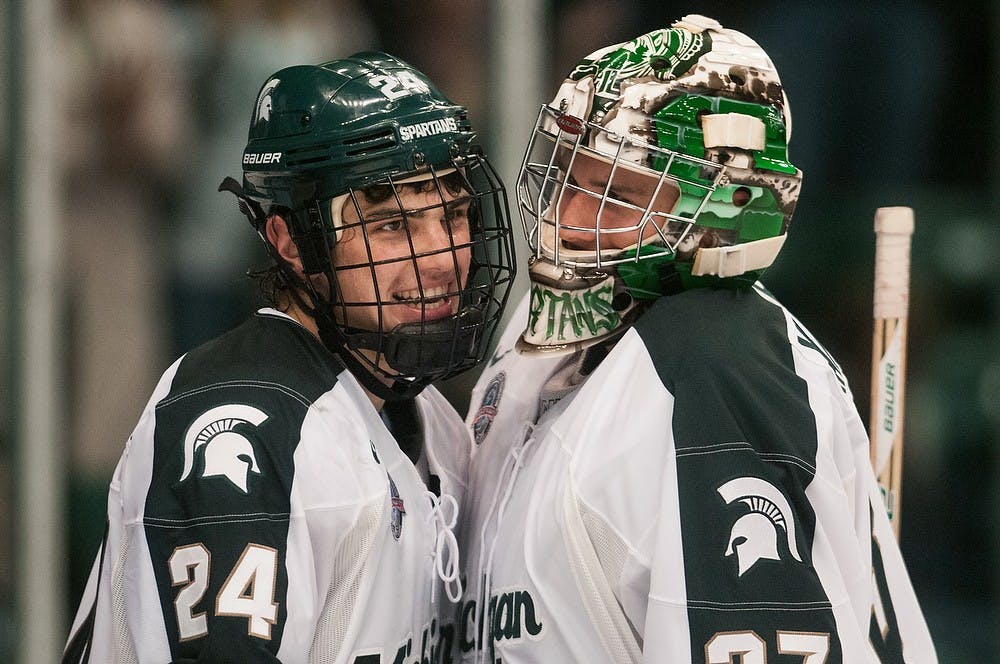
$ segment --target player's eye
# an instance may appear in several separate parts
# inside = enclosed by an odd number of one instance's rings
[[[369,233],[381,232],[388,233],[395,233],[403,231],[406,227],[406,223],[402,216],[376,218],[368,221],[367,228]]]
[[[626,203],[632,203],[627,196],[619,193],[616,189],[612,188],[608,189],[607,196],[609,199]]]
[[[445,207],[445,218],[450,221],[455,222],[460,222],[467,219],[469,213],[470,201],[466,200],[450,201]]]

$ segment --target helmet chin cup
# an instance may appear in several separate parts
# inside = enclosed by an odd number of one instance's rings
[[[351,350],[366,350],[380,353],[383,361],[391,370],[401,376],[419,376],[433,380],[446,377],[474,366],[477,361],[477,348],[484,321],[483,311],[469,307],[455,315],[431,321],[399,324],[389,332],[383,333],[348,329],[344,332]]]

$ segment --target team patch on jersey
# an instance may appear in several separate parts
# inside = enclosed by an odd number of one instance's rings
[[[778,548],[778,535],[786,539],[788,552],[796,561],[803,562],[796,545],[796,526],[792,509],[783,494],[771,483],[756,477],[741,477],[729,481],[716,489],[727,504],[742,503],[750,509],[732,524],[725,556],[735,555],[738,562],[738,576],[741,577],[762,559],[781,560]]]
[[[404,503],[399,494],[396,486],[390,475],[388,475],[389,482],[391,506],[391,516],[390,525],[391,531],[395,539],[399,539],[401,532],[403,517],[405,513]]]
[[[497,413],[497,409],[502,395],[505,382],[505,372],[501,371],[494,376],[487,385],[481,404],[472,423],[475,444],[481,444],[487,435],[491,425]]]
[[[256,427],[268,418],[267,414],[252,406],[241,404],[228,404],[215,407],[203,413],[190,424],[185,432],[183,445],[184,459],[180,481],[184,481],[194,469],[196,455],[201,451],[203,466],[201,477],[224,477],[245,494],[249,494],[248,473],[260,473],[253,445],[247,437],[235,430],[240,425],[248,424]]]

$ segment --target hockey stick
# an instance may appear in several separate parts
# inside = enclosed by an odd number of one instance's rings
[[[909,294],[910,248],[914,225],[913,209],[908,207],[884,207],[876,210],[874,225],[876,238],[873,314],[874,320],[871,393],[870,455],[895,535],[899,538],[903,437],[903,416],[906,358],[907,314]]]

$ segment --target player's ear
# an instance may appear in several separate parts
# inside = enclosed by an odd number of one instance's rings
[[[298,272],[302,273],[302,265],[297,246],[291,237],[287,223],[281,215],[273,214],[268,217],[265,226],[265,231],[268,242],[273,246],[281,258]]]

